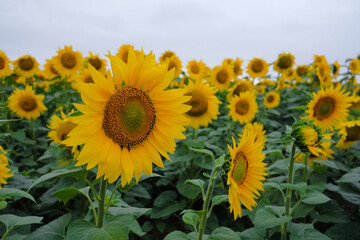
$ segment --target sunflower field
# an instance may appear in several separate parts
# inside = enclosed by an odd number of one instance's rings
[[[10,60],[4,51],[0,52],[0,240],[113,240],[117,239],[216,240],[248,240],[360,239],[360,87],[355,80],[360,71],[360,55],[340,63],[329,64],[325,56],[314,55],[313,63],[295,64],[295,56],[290,53],[281,53],[271,64],[260,58],[253,58],[246,66],[240,58],[229,58],[211,69],[201,60],[191,60],[186,65],[170,50],[159,56],[135,49],[133,45],[122,45],[115,55],[109,54],[103,58],[90,52],[86,57],[68,45],[61,48],[41,66],[33,56],[26,55]]]

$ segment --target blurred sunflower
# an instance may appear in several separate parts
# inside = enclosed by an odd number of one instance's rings
[[[45,64],[44,65],[44,73],[47,79],[52,79],[58,76],[60,76],[59,72],[54,68],[54,65],[55,57],[54,58],[53,56],[51,60],[47,59]]]
[[[202,79],[204,76],[206,71],[205,67],[206,68],[205,64],[204,64],[201,59],[200,61],[192,60],[193,61],[189,61],[186,67],[187,68],[187,72],[191,78],[198,79]]]
[[[196,83],[191,82],[185,87],[186,93],[184,94],[192,98],[184,104],[190,105],[191,109],[184,114],[189,120],[189,124],[192,128],[196,129],[203,125],[205,127],[214,120],[217,119],[217,115],[219,114],[219,106],[220,102],[215,95],[216,90],[208,84],[201,81],[197,81]]]
[[[223,65],[226,64],[231,66],[235,77],[239,76],[237,75],[242,75],[242,70],[241,66],[243,62],[243,60],[241,60],[238,58],[237,58],[234,60],[230,58],[226,58],[228,59],[224,59],[222,63]]]
[[[11,75],[12,71],[11,72],[10,61],[4,52],[0,50],[0,79],[2,76],[6,76]]]
[[[358,59],[352,59],[352,60],[349,65],[349,69],[351,70],[351,73],[357,75],[355,74],[359,74],[360,70],[360,60]]]
[[[57,55],[54,57],[53,62],[53,66],[56,71],[62,76],[68,76],[75,75],[81,68],[83,64],[83,60],[82,55],[81,53],[77,51],[73,51],[72,46],[65,46],[64,49],[60,49],[57,51]]]
[[[254,78],[259,77],[265,77],[268,71],[268,64],[264,60],[257,58],[253,58],[249,63],[247,67],[247,73],[248,73],[250,77]]]
[[[251,92],[244,92],[246,93],[242,93],[238,96],[233,97],[228,106],[230,109],[229,114],[235,122],[237,120],[242,124],[252,121],[255,117],[255,115],[258,109],[258,106],[256,100],[256,96]]]
[[[315,69],[316,75],[319,78],[320,82],[320,86],[325,87],[331,85],[331,78],[332,80],[331,73],[331,69],[330,65],[325,62],[320,62]]]
[[[9,96],[8,101],[8,105],[9,109],[15,113],[16,115],[22,119],[25,118],[29,120],[34,118],[34,120],[38,118],[42,112],[47,110],[42,101],[44,99],[44,95],[36,95],[35,92],[31,86],[26,86],[25,90],[18,89],[18,88]]]
[[[274,108],[278,106],[280,102],[280,97],[279,93],[274,91],[271,91],[267,93],[264,99],[264,106],[267,108]]]
[[[21,57],[20,57],[13,62],[14,68],[14,72],[20,76],[23,77],[28,78],[26,77],[31,77],[35,74],[36,74],[40,71],[39,69],[39,65],[35,58],[30,55],[25,55]]]
[[[263,150],[265,148],[266,138],[266,130],[265,132],[264,127],[261,123],[255,122],[253,123],[247,123],[244,127],[242,131],[242,134],[239,134],[240,140],[240,142],[243,137],[245,138],[252,133],[255,134],[255,142],[259,142]]]
[[[165,64],[167,64],[169,72],[173,67],[175,69],[175,73],[174,78],[179,77],[182,71],[182,63],[179,58],[175,55],[172,56],[167,58],[162,62]]]
[[[359,109],[360,111],[360,96],[356,96],[355,93],[349,97],[350,99],[351,106],[350,106],[349,110],[351,111],[353,109]]]
[[[45,74],[44,71],[40,71],[37,75],[33,76],[33,84],[34,88],[36,87],[46,90],[44,91],[48,91],[50,84],[50,83],[47,79]]]
[[[309,67],[308,65],[298,65],[296,69],[295,70],[295,77],[297,81],[298,82],[302,82],[304,80],[307,75],[308,77]]]
[[[229,193],[230,212],[233,212],[235,221],[238,216],[242,216],[241,204],[251,211],[254,206],[256,206],[256,199],[260,196],[259,191],[263,191],[262,185],[267,173],[265,173],[266,165],[263,161],[265,157],[265,154],[261,153],[262,149],[260,141],[255,141],[256,135],[254,132],[249,131],[248,134],[243,136],[238,146],[237,147],[234,138],[233,141],[233,147],[228,146],[231,157],[230,168],[227,174],[227,185],[229,186],[228,195]]]
[[[172,51],[168,50],[166,51],[160,56],[159,61],[160,63],[164,62],[169,58],[174,57],[172,56],[176,56],[176,54]]]
[[[320,89],[317,93],[313,92],[314,99],[309,102],[307,106],[308,110],[305,112],[309,115],[306,118],[309,120],[314,120],[314,124],[318,125],[320,127],[325,130],[330,130],[340,122],[345,121],[347,117],[350,105],[349,93],[344,93],[344,90],[341,90],[340,86],[335,88],[331,87]]]
[[[227,100],[229,101],[235,96],[239,96],[241,93],[249,91],[254,92],[255,92],[255,88],[252,81],[248,80],[237,80],[235,85],[234,85],[229,89],[229,93],[227,95]]]
[[[360,120],[354,120],[352,121],[348,121],[340,124],[340,130],[337,134],[341,135],[341,138],[336,146],[339,149],[348,149],[348,148],[356,143],[356,141],[360,140]]]
[[[315,54],[314,57],[314,61],[312,65],[312,67],[316,67],[319,63],[328,63],[325,57],[326,56],[320,56]]]
[[[234,77],[234,73],[233,72],[230,65],[228,65],[224,64],[226,65],[215,66],[211,72],[210,78],[210,82],[221,91],[227,89]]]
[[[96,55],[95,55],[91,52],[89,52],[89,56],[87,56],[84,60],[84,64],[86,69],[87,68],[87,64],[91,64],[94,68],[100,72],[105,75],[106,73],[106,66],[107,64],[105,59],[100,58],[98,54]]]
[[[127,63],[128,59],[129,50],[131,49],[134,50],[134,46],[129,44],[123,44],[118,50],[117,54],[115,55],[122,60],[126,63]]]
[[[192,107],[184,104],[191,98],[184,95],[186,90],[178,89],[164,90],[173,79],[174,69],[168,71],[167,66],[156,63],[155,56],[151,53],[145,56],[143,52],[138,57],[130,47],[127,64],[116,56],[109,55],[113,78],[109,72],[106,78],[91,66],[89,68],[95,83],[91,84],[79,83],[81,86],[80,90],[82,99],[85,104],[74,104],[83,115],[71,118],[77,126],[68,134],[68,138],[62,143],[70,146],[85,145],[77,158],[76,166],[86,165],[88,169],[98,166],[97,177],[103,176],[111,183],[115,181],[121,176],[122,186],[130,182],[133,176],[138,181],[142,173],[152,174],[152,163],[164,167],[160,154],[170,160],[167,152],[173,153],[176,145],[174,138],[181,139],[186,137],[180,132],[185,130],[184,126],[189,122],[184,114]]]
[[[47,127],[52,130],[48,133],[48,138],[55,143],[59,144],[63,144],[62,141],[68,138],[68,134],[77,126],[77,124],[73,122],[73,120],[65,115],[62,110],[61,112],[60,110],[61,115],[60,119],[55,113],[51,118],[49,124]]]
[[[293,69],[288,69],[287,71],[282,74],[284,75],[282,75],[285,79],[290,81],[294,79],[296,74],[295,75],[295,70]]]
[[[0,144],[0,188],[2,188],[1,184],[7,184],[7,183],[6,179],[10,177],[14,176],[14,174],[10,174],[11,169],[8,168],[8,160],[5,154],[7,154],[7,153]]]
[[[278,58],[275,62],[273,66],[274,70],[282,74],[287,73],[288,70],[292,68],[295,63],[295,61],[294,63],[295,57],[290,53],[281,53]]]
[[[339,74],[340,69],[340,65],[337,60],[332,66],[332,73],[334,77],[337,77]]]

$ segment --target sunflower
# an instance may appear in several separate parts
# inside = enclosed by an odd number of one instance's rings
[[[353,109],[359,109],[360,111],[360,96],[356,96],[355,93],[354,94],[350,96],[350,101],[351,105],[349,109],[351,111]]]
[[[280,90],[291,87],[291,86],[287,81],[286,83],[285,78],[281,77],[280,77],[277,82],[275,90],[279,92]]]
[[[228,106],[230,109],[229,114],[235,122],[237,120],[242,124],[252,121],[255,117],[255,115],[258,109],[258,106],[256,100],[256,96],[251,92],[244,92],[246,93],[242,93],[238,96],[235,96],[230,102]]]
[[[294,79],[295,77],[295,70],[293,69],[288,69],[287,71],[283,73],[282,77],[286,78],[285,79],[290,81]]]
[[[5,154],[7,154],[7,153],[0,144],[0,188],[2,188],[1,184],[7,184],[7,183],[6,179],[10,177],[14,176],[14,174],[10,174],[11,169],[8,168],[8,160]]]
[[[316,72],[316,76],[319,78],[320,82],[320,86],[325,87],[330,86],[331,84],[332,77],[331,76],[331,69],[330,65],[325,62],[320,62],[317,66],[315,72]]]
[[[266,138],[266,130],[265,132],[264,127],[261,123],[255,122],[253,123],[247,123],[244,127],[242,131],[242,134],[239,134],[240,139],[244,137],[245,139],[249,134],[254,133],[255,135],[255,142],[259,142],[263,150],[265,148]]]
[[[176,54],[172,51],[168,50],[166,51],[160,56],[159,61],[160,63],[164,62],[169,58],[174,57],[172,56],[176,56]]]
[[[259,77],[265,77],[268,71],[268,64],[263,59],[255,58],[249,62],[249,63],[247,67],[247,73],[248,73],[250,77],[254,78]]]
[[[326,56],[320,56],[315,54],[314,57],[314,61],[312,65],[312,67],[316,67],[319,63],[327,63],[327,61],[325,57]]]
[[[127,63],[128,59],[129,50],[131,49],[134,50],[134,46],[129,44],[124,44],[118,49],[118,53],[115,55],[122,60],[126,63]]]
[[[164,90],[173,79],[174,69],[168,71],[167,66],[156,63],[155,56],[151,53],[145,56],[143,52],[138,58],[131,47],[129,51],[127,64],[116,56],[109,55],[113,76],[109,73],[106,78],[91,66],[89,68],[95,83],[91,84],[80,83],[80,90],[82,99],[85,104],[73,104],[84,115],[73,117],[74,123],[79,124],[68,134],[68,138],[62,143],[70,146],[85,145],[77,158],[76,166],[86,165],[88,169],[98,166],[97,177],[103,176],[111,183],[117,180],[120,175],[123,186],[131,181],[134,174],[137,182],[142,173],[152,174],[152,162],[163,168],[163,164],[160,154],[169,160],[168,152],[173,153],[176,145],[173,138],[182,139],[186,137],[180,132],[185,130],[184,125],[188,124],[188,120],[184,115],[191,107],[184,104],[191,98],[184,95],[185,89]]]
[[[4,52],[0,50],[0,79],[3,76],[7,76],[11,74],[12,72],[10,66],[10,61]]]
[[[211,73],[210,80],[211,83],[221,91],[227,89],[234,77],[234,74],[232,70],[230,65],[225,65],[227,64],[223,65],[222,65],[214,67]]]
[[[356,141],[360,140],[360,120],[352,120],[354,121],[349,121],[342,123],[341,122],[340,129],[338,133],[340,136],[341,134],[341,138],[336,147],[340,149],[348,149],[348,148],[356,143]]]
[[[217,119],[217,115],[219,114],[219,106],[220,102],[215,95],[216,90],[208,84],[201,81],[197,81],[196,83],[190,82],[185,89],[186,91],[185,95],[192,97],[186,104],[190,105],[191,109],[186,112],[185,116],[190,119],[189,124],[190,126],[195,129],[199,128],[201,126],[206,126],[214,120]]]
[[[307,65],[298,65],[296,69],[295,70],[295,77],[297,81],[297,82],[301,82],[306,79],[304,78],[307,77],[309,72],[309,66]]]
[[[337,77],[339,74],[340,69],[340,65],[337,60],[332,66],[332,73],[334,77]]]
[[[52,130],[48,133],[48,138],[55,143],[60,144],[62,144],[62,141],[68,138],[68,134],[77,126],[76,122],[75,124],[72,119],[68,117],[61,110],[61,118],[59,118],[55,113],[51,118],[49,124],[47,127]]]
[[[292,69],[292,68],[295,63],[294,64],[295,57],[290,53],[281,53],[278,58],[275,62],[273,66],[273,69],[278,72],[283,74],[288,72],[287,71],[290,69]]]
[[[94,81],[90,72],[88,68],[84,68],[82,72],[78,74],[74,77],[74,81],[71,82],[71,87],[79,91],[82,85],[79,84],[79,82],[88,84],[89,83],[94,83]]]
[[[179,77],[181,72],[182,72],[182,63],[178,57],[174,55],[171,57],[166,58],[163,62],[165,64],[167,64],[168,68],[168,70],[172,70],[170,69],[175,68],[175,73],[174,78]]]
[[[189,61],[187,67],[186,65],[187,71],[187,72],[191,78],[198,79],[200,79],[204,77],[205,76],[206,68],[205,64],[204,64],[201,59],[200,61],[192,60],[193,61]]]
[[[25,55],[21,57],[20,57],[16,60],[13,62],[14,68],[14,72],[20,76],[23,77],[28,78],[26,77],[31,77],[35,74],[36,74],[40,71],[39,69],[39,65],[35,58],[30,55]]]
[[[100,58],[98,54],[96,55],[95,55],[91,52],[89,52],[89,56],[87,56],[84,60],[84,64],[86,69],[87,67],[87,65],[90,64],[97,70],[103,74],[105,75],[106,73],[106,66],[107,64],[105,59]]]
[[[352,59],[352,60],[349,65],[349,69],[351,70],[351,73],[357,75],[355,74],[359,74],[360,70],[360,60],[358,59]]]
[[[237,75],[242,75],[242,70],[241,66],[243,62],[243,60],[241,60],[238,58],[237,58],[234,60],[230,58],[226,58],[228,59],[224,59],[222,63],[223,65],[226,64],[231,66],[235,77],[239,76]]]
[[[32,119],[37,119],[43,111],[46,111],[47,109],[42,102],[45,96],[41,95],[36,95],[35,92],[31,86],[26,86],[25,90],[17,89],[9,96],[8,101],[9,101],[8,105],[9,109],[15,113],[16,115],[22,119],[25,118],[29,120]]]
[[[280,102],[280,97],[279,93],[274,91],[271,91],[267,93],[264,99],[264,106],[267,108],[274,108],[278,106]]]
[[[318,125],[320,127],[325,130],[330,130],[340,122],[345,121],[347,117],[350,105],[349,93],[344,93],[343,89],[342,91],[339,85],[338,87],[334,88],[333,87],[323,88],[317,92],[318,93],[313,92],[314,99],[310,101],[307,106],[308,110],[305,112],[309,115],[306,118],[309,120],[314,120],[314,124]]]
[[[82,55],[81,53],[77,51],[73,51],[72,46],[65,46],[64,49],[60,49],[56,52],[58,53],[54,58],[53,66],[56,71],[62,76],[68,76],[75,75],[81,68],[83,64],[83,60]]]
[[[36,87],[44,89],[46,91],[48,91],[50,84],[50,83],[47,79],[45,74],[44,71],[40,71],[38,74],[33,77],[34,81],[33,79],[33,86]]]
[[[263,191],[262,185],[267,173],[265,173],[266,165],[263,161],[265,157],[265,154],[261,153],[262,149],[261,143],[255,140],[257,135],[253,132],[249,131],[247,135],[243,136],[238,146],[237,147],[234,138],[233,141],[233,148],[228,145],[229,150],[231,157],[230,168],[227,174],[227,184],[229,188],[228,192],[229,194],[230,212],[233,212],[235,221],[238,216],[242,217],[241,204],[251,211],[254,206],[256,206],[256,199],[260,196],[259,191]]]
[[[44,65],[44,73],[47,79],[52,79],[61,75],[59,73],[54,67],[55,57],[51,57],[53,58],[51,60],[47,59],[45,64]]]
[[[252,81],[243,79],[245,80],[237,80],[235,85],[234,85],[229,89],[229,93],[227,95],[227,100],[229,101],[235,96],[239,96],[241,93],[249,91],[254,92],[255,92],[255,89]]]

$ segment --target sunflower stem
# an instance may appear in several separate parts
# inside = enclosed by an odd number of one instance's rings
[[[295,157],[294,159],[295,151],[296,147],[294,141],[292,144],[290,156],[289,170],[288,177],[288,183],[291,184],[293,183],[294,169],[294,163]],[[287,189],[286,193],[285,210],[285,216],[290,216],[290,205],[291,201],[292,189],[288,188]],[[283,224],[283,230],[281,233],[281,240],[286,240],[287,230],[288,222],[287,222]]]
[[[307,166],[309,154],[307,153],[305,157],[304,164],[304,181],[307,185],[308,175]]]
[[[99,194],[100,200],[99,198],[98,205],[99,203],[98,210],[98,216],[97,227],[100,228],[104,225],[103,224],[105,213],[105,199],[106,195],[107,181],[103,178],[105,177],[101,177],[101,182]]]
[[[34,124],[35,126],[35,120],[31,119],[33,120],[30,120],[31,136],[33,141],[35,141],[35,143],[33,147],[33,160],[36,161],[37,149],[36,138],[36,134]]]

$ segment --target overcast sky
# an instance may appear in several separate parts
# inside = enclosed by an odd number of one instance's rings
[[[114,55],[122,44],[133,44],[137,50],[143,48],[146,52],[153,50],[157,58],[166,50],[172,50],[179,56],[185,66],[187,61],[203,59],[210,67],[220,64],[224,58],[239,58],[244,60],[244,66],[254,57],[262,58],[269,62],[275,61],[279,53],[290,52],[295,55],[295,61],[298,65],[312,63],[314,54],[325,55],[330,63],[337,60],[342,64],[348,58],[355,58],[360,52],[360,0],[253,0],[249,1],[233,0],[198,0],[152,0],[104,0],[100,1],[82,0],[0,0],[0,48],[12,60],[26,54],[31,54],[42,64],[49,58],[56,54],[57,48],[72,44],[74,50],[81,51],[85,57],[90,51],[103,57],[109,51]]]

